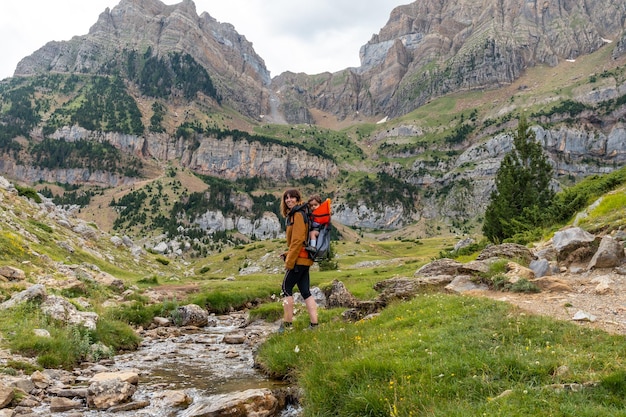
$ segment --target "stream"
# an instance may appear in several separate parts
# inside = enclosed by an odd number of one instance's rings
[[[96,365],[98,372],[121,371],[133,371],[139,375],[139,385],[131,401],[147,401],[149,405],[137,410],[113,412],[92,410],[70,411],[50,414],[43,406],[39,411],[43,415],[75,417],[79,415],[87,417],[114,416],[119,417],[141,416],[160,417],[169,417],[180,415],[185,409],[164,406],[160,393],[171,390],[183,390],[195,403],[201,401],[210,401],[211,397],[251,389],[267,388],[272,389],[284,387],[284,383],[269,379],[254,368],[254,351],[267,336],[276,331],[276,325],[259,321],[247,325],[245,313],[236,312],[226,316],[211,316],[209,326],[201,328],[183,328],[171,327],[159,328],[140,332],[144,340],[136,351],[115,356],[110,365]],[[289,406],[279,416],[284,417],[295,417],[299,415],[298,407]]]

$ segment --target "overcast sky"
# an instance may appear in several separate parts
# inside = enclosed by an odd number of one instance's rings
[[[359,48],[385,25],[393,8],[402,4],[408,4],[412,0],[194,0],[198,15],[205,11],[219,21],[233,24],[236,30],[252,43],[256,52],[263,58],[272,77],[286,70],[314,74],[326,71],[334,72],[349,67],[359,66]],[[114,8],[121,0],[0,0],[0,80],[12,76],[18,62],[50,41],[62,41],[86,34],[106,7]],[[166,4],[177,4],[180,0],[161,0]]]

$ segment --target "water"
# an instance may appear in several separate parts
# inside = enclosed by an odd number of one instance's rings
[[[216,326],[208,327],[186,333],[176,328],[161,329],[145,333],[143,341],[138,350],[115,357],[115,364],[109,367],[111,371],[133,371],[139,374],[140,380],[137,390],[133,396],[132,401],[150,401],[150,406],[137,410],[113,413],[105,411],[85,410],[52,414],[56,416],[74,416],[79,411],[86,417],[98,417],[105,416],[128,417],[135,416],[170,417],[179,413],[183,410],[166,407],[160,402],[158,393],[168,390],[184,390],[195,402],[208,399],[212,396],[251,389],[265,388],[272,389],[284,386],[282,382],[269,379],[254,368],[254,349],[271,333],[275,331],[276,325],[260,322],[242,328],[245,319],[237,315],[219,318]],[[297,407],[288,407],[281,416],[286,417],[296,417],[299,412]],[[245,343],[225,344],[225,337],[234,335]],[[36,410],[41,415],[50,415],[48,410],[43,406]]]

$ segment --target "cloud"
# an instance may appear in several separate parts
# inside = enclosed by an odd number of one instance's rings
[[[359,66],[359,48],[385,25],[393,8],[406,3],[399,0],[297,0],[194,0],[198,14],[206,12],[219,21],[233,24],[236,30],[252,43],[256,52],[262,57],[273,76],[287,70],[312,74],[327,71],[333,72],[352,66]],[[0,45],[0,79],[11,76],[19,60],[29,55],[52,40],[61,41],[85,34],[107,7],[114,8],[120,0],[21,0],[17,1],[1,1],[0,6],[0,37],[4,40]],[[181,2],[176,0],[164,0],[167,5]]]

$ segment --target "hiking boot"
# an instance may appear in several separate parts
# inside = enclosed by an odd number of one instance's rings
[[[316,330],[318,328],[319,324],[318,323],[312,324],[314,323],[310,323],[309,326],[304,329],[306,331]]]
[[[288,322],[282,322],[278,330],[278,333],[281,334],[288,332],[293,330],[293,324]]]
[[[305,250],[313,254],[317,252],[317,248],[312,246],[308,246],[304,248],[307,249]]]

